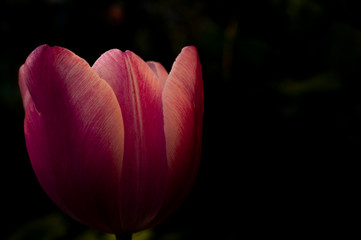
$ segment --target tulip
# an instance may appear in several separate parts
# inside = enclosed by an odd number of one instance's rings
[[[24,127],[26,146],[33,169],[41,186],[56,205],[66,213],[80,222],[97,230],[125,236],[160,223],[181,205],[195,181],[200,161],[203,112],[203,84],[200,62],[196,48],[192,46],[185,47],[177,57],[169,74],[161,64],[156,62],[145,62],[133,52],[114,49],[106,52],[90,67],[86,61],[65,48],[42,45],[35,49],[29,56],[19,70],[19,85],[25,111]]]

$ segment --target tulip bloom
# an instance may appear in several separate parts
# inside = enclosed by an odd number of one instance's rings
[[[118,234],[135,232],[158,224],[180,205],[189,192],[196,178],[200,160],[203,111],[203,87],[201,67],[196,48],[192,46],[184,48],[175,61],[169,74],[159,62],[145,62],[131,51],[124,52],[114,49],[103,54],[92,67],[84,60],[67,49],[42,45],[35,49],[29,56],[19,70],[19,84],[25,111],[24,130],[27,149],[33,169],[43,189],[59,208],[75,219],[97,230]]]

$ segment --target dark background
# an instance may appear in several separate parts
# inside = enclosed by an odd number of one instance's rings
[[[18,69],[33,49],[44,43],[65,47],[88,61],[91,66],[103,52],[113,48],[131,50],[146,60],[160,61],[168,71],[183,46],[195,45],[198,49],[203,69],[205,100],[203,155],[199,175],[193,191],[182,207],[165,222],[157,227],[137,235],[136,239],[178,240],[183,239],[250,239],[274,237],[292,239],[298,237],[337,235],[344,236],[357,225],[349,217],[357,214],[352,204],[359,189],[357,167],[360,158],[361,130],[361,8],[352,1],[282,0],[256,1],[182,1],[178,0],[136,1],[101,1],[97,2],[66,0],[41,1],[6,0],[0,2],[0,48],[1,170],[1,239],[78,239],[113,239],[109,236],[92,231],[62,214],[41,189],[31,168],[24,141],[23,126],[24,113],[17,84]]]

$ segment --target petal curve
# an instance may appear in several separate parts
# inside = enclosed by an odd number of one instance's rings
[[[113,91],[108,84],[97,75],[85,61],[67,49],[42,45],[36,49],[30,54],[21,70],[20,84],[25,83],[31,97],[27,100],[25,114],[24,128],[27,148],[33,168],[40,183],[51,199],[66,213],[83,223],[101,231],[112,232],[122,231],[119,227],[119,215],[114,213],[118,206],[118,199],[113,190],[119,188],[119,183],[121,176],[123,153],[124,132],[121,111]]]
[[[114,49],[105,53],[94,63],[93,68],[102,78],[106,80],[113,89],[116,95],[123,114],[125,135],[124,169],[127,169],[122,174],[120,193],[122,225],[122,228],[128,231],[137,231],[142,229],[151,222],[152,222],[163,202],[166,190],[167,170],[167,162],[166,157],[163,115],[162,106],[162,88],[156,76],[145,62],[135,54],[129,51],[124,52]],[[137,229],[133,228],[137,225]]]
[[[25,82],[24,69],[24,65],[22,65],[19,70],[18,76],[19,78],[18,84],[19,84],[20,91],[22,98],[23,105],[24,109],[26,109],[30,98],[30,94],[27,87]]]
[[[201,67],[196,47],[190,46],[182,49],[181,53],[179,54],[174,63],[164,86],[162,99],[163,103],[164,119],[165,123],[164,128],[166,140],[168,166],[169,170],[168,175],[168,186],[166,199],[158,217],[162,220],[166,217],[180,205],[188,194],[196,178],[200,162],[202,135],[202,126],[204,107],[203,81],[202,76]]]
[[[149,66],[157,77],[162,87],[163,88],[167,78],[168,78],[168,73],[162,65],[158,62],[151,61],[147,61],[148,66]]]

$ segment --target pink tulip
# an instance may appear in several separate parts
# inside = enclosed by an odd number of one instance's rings
[[[41,185],[51,199],[65,212],[79,221],[97,230],[117,234],[135,232],[158,224],[177,208],[188,194],[195,180],[200,162],[203,109],[203,88],[201,67],[196,48],[191,46],[183,49],[175,61],[169,74],[159,62],[145,62],[133,52],[114,49],[103,54],[92,67],[84,60],[67,49],[42,45],[33,51],[19,70],[19,83],[25,111],[24,127],[26,144],[33,169]]]

